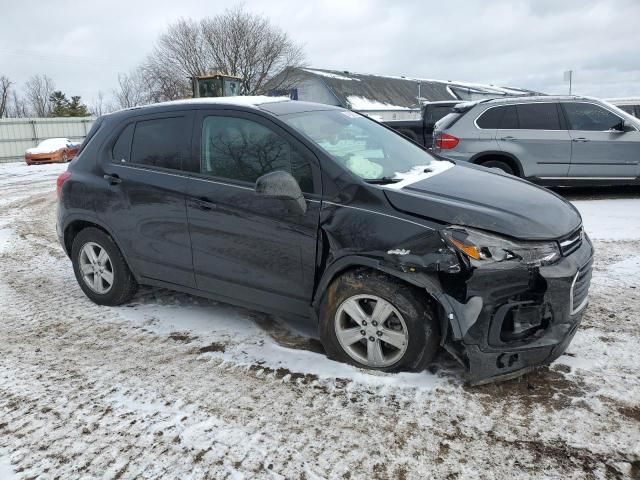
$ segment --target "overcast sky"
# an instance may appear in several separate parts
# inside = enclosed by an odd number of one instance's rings
[[[568,84],[563,82],[563,70],[574,69],[574,93],[605,97],[640,96],[640,0],[593,1],[583,0],[436,1],[418,0],[270,0],[242,2],[248,11],[265,15],[304,46],[309,66],[358,72],[508,85],[553,93],[568,93]],[[99,89],[108,94],[115,86],[118,72],[126,72],[144,59],[158,35],[171,22],[180,17],[200,18],[215,15],[238,3],[234,1],[170,0],[48,1],[0,0],[0,75],[6,75],[20,86],[32,74],[47,73],[67,95],[81,95],[89,104]]]

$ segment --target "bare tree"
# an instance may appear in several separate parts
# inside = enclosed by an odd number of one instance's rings
[[[99,90],[91,105],[89,109],[90,114],[94,116],[101,116],[108,113],[109,109],[105,101],[105,96],[103,92]]]
[[[149,103],[148,100],[149,89],[147,85],[140,69],[136,69],[127,74],[118,74],[118,88],[113,91],[115,109],[124,109],[142,105]]]
[[[50,98],[55,89],[55,85],[52,79],[46,75],[34,75],[25,83],[25,92],[26,102],[31,111],[32,114],[37,117],[47,117],[51,114],[52,106]]]
[[[270,23],[268,18],[246,12],[242,7],[237,7],[213,18],[201,20],[202,30],[210,50],[213,63],[220,71],[243,78],[244,91],[249,94],[263,93],[266,82],[288,67],[304,65],[304,54],[301,46],[292,41],[284,31]],[[278,88],[282,85],[275,85],[271,88]]]
[[[304,59],[302,48],[291,40],[285,32],[273,25],[267,18],[244,11],[242,7],[237,7],[217,16],[197,22],[187,19],[181,19],[171,25],[159,38],[154,49],[139,70],[144,80],[143,85],[148,91],[148,101],[153,102],[183,98],[191,95],[191,77],[216,72],[242,77],[245,94],[265,93],[265,83],[289,67],[303,65]],[[268,88],[281,88],[280,83],[276,86],[270,84]],[[278,79],[286,80],[287,76],[278,75]]]
[[[29,113],[28,108],[24,99],[20,97],[15,89],[12,89],[10,95],[7,110],[7,116],[14,118],[21,118],[28,117]]]
[[[4,76],[0,76],[0,118],[7,116],[8,110],[8,104],[10,88],[12,84],[8,77]]]

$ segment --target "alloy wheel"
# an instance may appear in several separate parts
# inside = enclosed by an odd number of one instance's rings
[[[384,368],[393,365],[402,358],[408,348],[408,329],[402,316],[392,304],[384,299],[374,295],[355,295],[345,300],[338,309],[335,316],[335,332],[340,345],[351,358],[368,367]]]
[[[79,256],[79,265],[83,280],[88,287],[94,292],[102,295],[108,293],[113,286],[114,278],[114,272],[111,260],[105,249],[96,243],[92,242],[88,242],[81,248]]]

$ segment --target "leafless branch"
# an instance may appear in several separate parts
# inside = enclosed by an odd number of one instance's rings
[[[50,97],[55,89],[55,85],[52,79],[46,75],[33,75],[25,84],[25,101],[32,114],[37,117],[47,117],[51,114],[52,108]]]
[[[8,77],[4,76],[0,76],[0,118],[7,116],[8,111],[8,103],[10,88],[12,84]]]

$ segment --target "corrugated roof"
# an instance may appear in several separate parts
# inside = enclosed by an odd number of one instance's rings
[[[378,108],[369,109],[392,109],[396,106],[400,109],[420,109],[421,102],[452,100],[461,99],[454,92],[460,92],[483,93],[488,95],[503,96],[530,94],[535,92],[516,88],[429,79],[376,75],[334,70],[311,68],[294,68],[285,74],[295,78],[312,76],[322,81],[344,107],[365,110],[357,107],[355,103],[362,105],[373,105],[378,104]]]

